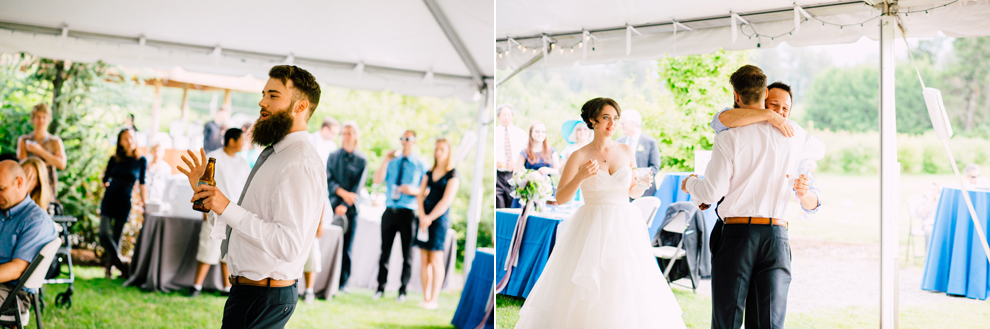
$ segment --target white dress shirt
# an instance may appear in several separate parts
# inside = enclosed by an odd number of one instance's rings
[[[322,216],[326,217],[333,212],[323,210],[328,199],[326,171],[315,148],[308,142],[306,131],[291,133],[273,146],[274,151],[260,167],[247,188],[241,205],[236,205],[236,199],[230,197],[231,202],[217,219],[215,230],[225,230],[224,223],[232,228],[228,244],[227,262],[232,275],[245,277],[252,280],[268,278],[279,280],[292,280],[300,277],[312,244],[314,235]]]
[[[496,162],[509,162],[514,161],[514,157],[525,149],[528,138],[526,131],[513,125],[507,126],[498,125],[495,130],[495,151]],[[509,136],[511,153],[512,158],[506,158],[505,151],[505,135],[508,131]],[[499,168],[498,171],[506,171],[508,170]]]
[[[234,205],[239,199],[242,191],[248,177],[251,169],[246,159],[238,155],[230,156],[221,148],[207,153],[207,158],[216,158],[215,164],[214,179],[217,187]],[[222,240],[225,236],[225,226],[221,227],[218,234],[215,234],[212,223],[216,220],[210,217],[217,215],[213,212],[208,212],[208,219],[203,228],[211,231],[211,236]]]
[[[637,147],[641,137],[641,132],[631,136],[627,136],[623,137],[624,139],[620,142],[624,144],[629,145],[633,151],[633,152],[637,152]]]
[[[339,148],[336,142],[332,140],[326,140],[321,136],[320,131],[316,131],[316,132],[309,134],[309,140],[317,151],[322,162],[325,168],[330,153]]]
[[[722,196],[726,197],[718,209],[720,217],[760,217],[783,218],[799,165],[802,159],[816,161],[824,157],[825,147],[821,141],[811,136],[793,121],[788,121],[794,129],[794,137],[788,138],[766,121],[732,129],[716,135],[712,156],[705,173],[705,178],[689,177],[685,187],[692,197],[692,201],[697,205],[704,203],[714,206]]]

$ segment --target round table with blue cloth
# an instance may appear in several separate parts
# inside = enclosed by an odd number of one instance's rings
[[[526,298],[542,273],[554,245],[557,229],[562,219],[551,214],[533,213],[527,217],[525,232],[521,242],[517,264],[510,277],[507,285],[499,294]],[[518,210],[496,210],[496,247],[495,270],[495,281],[499,282],[506,273],[505,262],[519,215]]]
[[[468,329],[472,329],[476,328],[486,313],[486,309],[495,283],[494,278],[494,257],[493,252],[479,249],[476,253],[462,293],[461,298],[451,323],[457,328]],[[491,314],[486,321],[485,329],[494,328],[494,314]]]
[[[956,295],[985,300],[990,289],[987,259],[960,189],[950,188],[943,188],[937,211],[929,250],[927,255],[921,289],[944,292],[950,295]],[[969,191],[969,193],[981,225],[986,230],[990,213],[990,191],[985,190]]]
[[[691,200],[691,195],[681,190],[681,184],[683,180],[690,176],[693,172],[670,172],[665,174],[662,181],[658,181],[657,188],[654,196],[660,199],[661,204],[654,220],[649,229],[649,237],[652,239],[660,228],[667,209],[672,203]],[[710,235],[711,229],[717,220],[714,204],[703,212],[708,229],[706,229]]]

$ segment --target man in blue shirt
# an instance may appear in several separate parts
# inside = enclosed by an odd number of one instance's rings
[[[387,186],[386,197],[386,209],[382,217],[381,230],[382,246],[379,264],[378,287],[373,299],[377,299],[383,296],[388,274],[388,265],[396,233],[400,235],[401,247],[404,259],[402,268],[401,283],[398,294],[397,301],[404,302],[406,298],[406,288],[411,274],[412,256],[411,249],[414,231],[417,224],[415,212],[418,208],[417,196],[421,193],[419,188],[421,180],[425,173],[425,162],[413,153],[416,142],[416,133],[408,129],[400,138],[403,147],[400,155],[398,150],[388,153],[380,168],[374,174],[373,181],[376,185],[385,182]]]
[[[17,162],[10,160],[0,161],[0,303],[7,298],[15,287],[18,280],[34,258],[46,244],[57,238],[55,227],[49,215],[28,196],[28,185],[27,178],[22,168]],[[26,291],[19,291],[17,294],[22,313],[27,313],[29,306],[29,299]],[[48,269],[36,269],[41,272]]]

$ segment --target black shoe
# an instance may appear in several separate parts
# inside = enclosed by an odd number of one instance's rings
[[[199,289],[195,289],[194,287],[190,287],[189,290],[187,297],[193,298],[195,297],[197,297],[203,292]]]

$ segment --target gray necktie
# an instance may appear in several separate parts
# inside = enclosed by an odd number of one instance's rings
[[[246,194],[252,180],[256,173],[266,160],[268,156],[272,154],[274,150],[272,146],[268,146],[262,151],[245,184],[240,195],[240,197],[237,203],[240,206]],[[228,224],[226,227],[226,238],[222,241],[221,248],[221,258],[226,256],[228,249],[228,244],[232,229]]]

